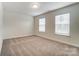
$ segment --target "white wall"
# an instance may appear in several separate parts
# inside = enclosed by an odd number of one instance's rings
[[[0,54],[1,54],[2,42],[3,42],[2,35],[2,21],[3,17],[2,19],[3,15],[2,4],[1,2],[0,4]]]
[[[40,36],[53,40],[58,41],[72,45],[79,47],[79,3],[76,4],[68,7],[66,7],[53,11],[40,15],[36,17],[35,18],[35,34],[39,36]],[[60,35],[56,35],[55,32],[55,16],[57,15],[64,14],[65,13],[70,13],[70,36],[66,37],[68,36]],[[39,21],[39,16],[45,16],[46,18],[46,32],[42,32],[44,33],[38,31],[39,27],[39,23],[38,19]]]
[[[26,36],[33,35],[34,29],[33,31],[34,25],[34,21],[32,16],[21,13],[16,12],[14,11],[10,11],[4,10],[4,39],[13,38]]]

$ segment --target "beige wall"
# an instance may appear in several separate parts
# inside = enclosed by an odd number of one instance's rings
[[[3,41],[2,32],[2,28],[3,22],[2,24],[3,18],[3,9],[1,1],[0,3],[0,53],[1,55],[1,50]]]
[[[17,13],[19,12],[9,10],[9,11],[4,9],[4,20],[3,18],[4,27],[3,25],[4,29],[3,38],[6,39],[10,38],[21,37],[26,36],[33,35],[34,31],[33,27],[34,29],[34,21],[32,16],[21,13]]]
[[[39,25],[38,19],[39,21],[39,16],[36,16],[35,19],[35,35],[41,36],[46,38],[50,38],[49,39],[58,41],[63,42],[69,44],[74,45],[79,47],[79,3],[75,4],[74,5],[63,8],[57,10],[47,13],[46,13],[42,15],[46,17],[46,32],[44,33],[38,31],[39,28],[38,23]],[[69,37],[60,35],[57,35],[53,32],[55,32],[55,15],[64,14],[65,13],[70,13],[70,36]],[[40,16],[42,16],[41,14]]]

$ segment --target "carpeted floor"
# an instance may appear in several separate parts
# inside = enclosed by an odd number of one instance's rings
[[[79,48],[76,48],[72,46],[64,44],[50,40],[40,37],[36,36],[30,36],[28,37],[16,38],[12,39],[8,39],[3,41],[3,45],[1,55],[4,56],[78,56],[79,54]]]

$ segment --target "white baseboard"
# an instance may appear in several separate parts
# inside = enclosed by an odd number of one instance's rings
[[[39,35],[35,35],[38,36],[49,39],[50,40],[56,41],[62,43],[73,46],[79,48],[79,45],[78,45],[74,43],[67,42],[65,41],[59,40],[55,38],[55,40],[49,37]],[[5,40],[6,39],[18,38],[28,36],[32,36],[33,34],[29,35],[27,35],[21,36],[16,36],[8,38],[3,39]]]
[[[45,36],[37,35],[35,36],[38,36],[49,39],[50,40],[56,41],[62,43],[72,46],[77,47],[75,48],[79,48],[79,45],[72,43],[60,40],[59,40],[55,38],[55,40],[51,38]]]
[[[15,38],[18,38],[28,36],[32,36],[34,34],[29,34],[31,35],[26,35],[20,36],[16,36],[4,38],[3,40]]]

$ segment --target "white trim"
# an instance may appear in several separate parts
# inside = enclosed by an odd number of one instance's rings
[[[50,37],[39,35],[35,35],[38,36],[43,37],[48,39],[51,40],[55,41],[69,45],[79,48],[79,45],[75,44],[76,43],[71,43],[66,41],[58,40],[56,37],[55,40],[54,39],[53,37],[53,39]]]
[[[3,40],[15,38],[23,37],[28,36],[32,36],[34,34],[29,34],[31,35],[26,35],[20,36],[16,36],[4,38]]]

